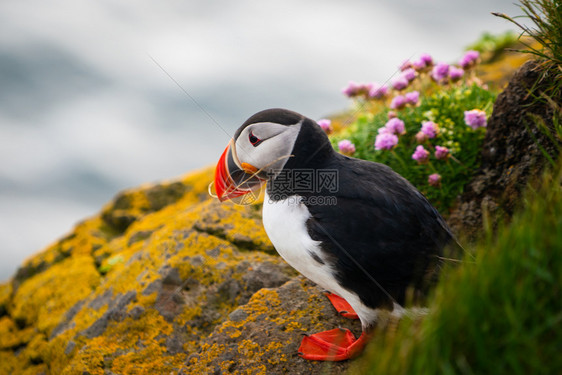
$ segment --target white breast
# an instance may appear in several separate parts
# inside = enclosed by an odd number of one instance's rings
[[[333,273],[329,265],[320,263],[313,258],[313,254],[322,259],[322,255],[319,242],[314,240],[310,237],[306,228],[306,222],[311,216],[305,205],[300,203],[302,198],[296,195],[280,201],[272,202],[266,192],[263,209],[263,221],[264,227],[271,241],[283,259],[302,274],[324,288],[330,290],[334,287],[335,281]]]
[[[266,232],[277,251],[285,261],[302,274],[323,288],[342,297],[347,300],[357,313],[364,325],[371,323],[376,319],[376,311],[362,304],[357,295],[341,287],[337,282],[334,271],[326,259],[323,265],[315,260],[312,254],[316,254],[320,259],[325,259],[319,246],[320,242],[313,240],[308,233],[306,223],[311,216],[306,206],[301,203],[302,198],[296,195],[280,201],[270,201],[266,191],[263,208],[263,222]]]

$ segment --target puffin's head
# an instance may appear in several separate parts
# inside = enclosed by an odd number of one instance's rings
[[[257,113],[249,118],[237,131],[222,155],[216,167],[214,184],[217,196],[220,201],[238,198],[258,189],[270,178],[274,178],[285,166],[289,159],[299,136],[303,124],[312,121],[297,113],[283,109],[269,109]]]

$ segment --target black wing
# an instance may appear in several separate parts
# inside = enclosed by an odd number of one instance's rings
[[[345,288],[355,292],[368,307],[391,307],[393,302],[403,304],[409,295],[416,300],[424,295],[429,284],[435,280],[437,266],[444,247],[452,238],[451,232],[442,218],[422,194],[407,181],[388,167],[380,164],[338,155],[327,168],[338,170],[339,184],[337,191],[333,193],[323,192],[322,195],[335,197],[336,202],[328,200],[314,202],[327,204],[306,204],[311,214],[307,227],[312,238],[321,242],[327,258],[335,263],[339,283]]]

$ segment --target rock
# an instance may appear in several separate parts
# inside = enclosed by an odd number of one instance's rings
[[[122,193],[99,214],[78,224],[72,233],[27,261],[10,283],[0,285],[0,373],[104,374],[147,373],[178,373],[191,355],[199,355],[208,335],[262,288],[277,288],[295,276],[295,272],[276,255],[263,229],[258,208],[217,204],[207,196],[207,187],[214,170],[209,169],[191,174],[178,181],[132,189]]]
[[[515,74],[504,91],[500,93],[494,105],[493,112],[489,120],[481,155],[481,166],[472,179],[466,186],[456,208],[451,214],[448,221],[455,232],[462,238],[475,239],[483,227],[483,211],[488,214],[494,226],[498,219],[505,220],[511,216],[520,203],[521,195],[528,183],[537,180],[546,164],[546,160],[541,150],[543,148],[552,155],[555,154],[555,147],[531,120],[530,114],[540,117],[552,128],[553,113],[551,108],[543,102],[535,100],[530,92],[539,79],[541,72],[537,63],[529,60]],[[545,86],[544,82],[537,85],[537,93]]]
[[[299,275],[278,288],[263,288],[253,295],[247,304],[232,312],[227,320],[215,328],[212,333],[202,344],[202,351],[189,357],[180,373],[186,374],[203,373],[278,374],[340,374],[346,370],[350,362],[327,363],[305,360],[297,356],[298,348],[304,334],[309,334],[339,327],[350,328],[358,338],[361,332],[359,320],[349,320],[338,315],[318,287]]]

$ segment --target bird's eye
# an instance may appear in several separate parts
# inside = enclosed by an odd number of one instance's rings
[[[251,144],[255,147],[259,145],[262,141],[263,140],[261,140],[252,133],[254,132],[250,132],[249,136],[249,140]]]

